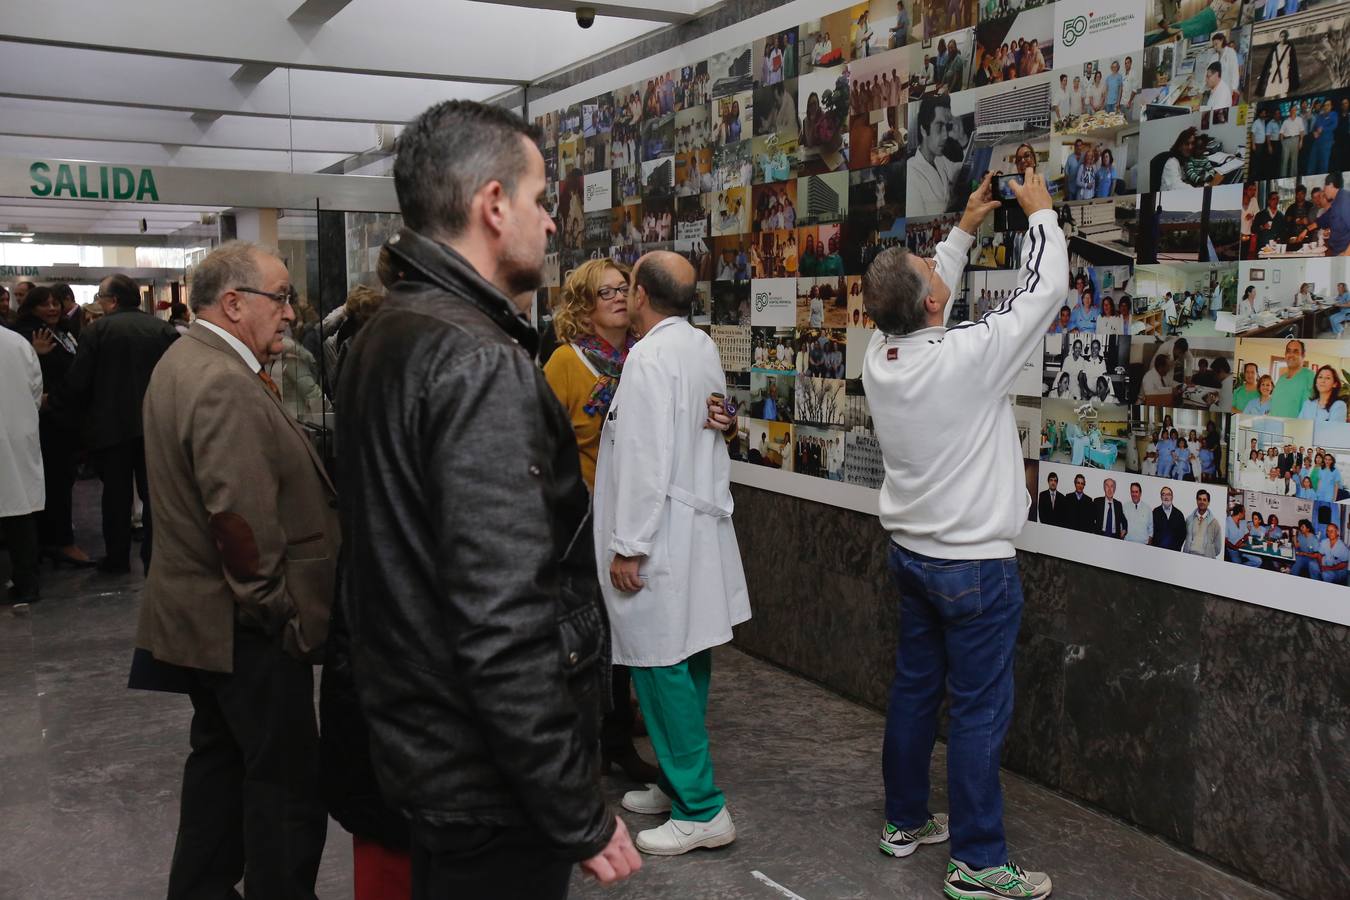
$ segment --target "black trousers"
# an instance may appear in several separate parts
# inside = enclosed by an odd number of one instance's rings
[[[13,588],[10,598],[11,603],[29,602],[39,599],[39,550],[36,513],[21,516],[0,517],[0,534],[4,539],[11,559]]]
[[[114,566],[129,565],[130,560],[133,489],[139,496],[144,507],[142,523],[144,532],[141,548],[141,558],[147,573],[150,564],[151,548],[151,521],[143,438],[99,449],[94,456],[96,469],[103,483],[102,504],[102,525],[107,561]]]
[[[572,863],[551,857],[540,846],[539,838],[530,829],[481,826],[466,826],[426,829],[414,826],[412,836],[412,900],[561,900],[567,897]]]
[[[627,666],[611,665],[612,683],[612,708],[604,717],[602,724],[602,747],[606,754],[621,753],[632,746],[633,742],[632,730],[635,719],[634,706],[630,695],[631,676]]]
[[[283,653],[280,638],[236,627],[233,675],[191,670],[194,715],[191,727],[191,751],[184,768],[179,828],[169,877],[168,900],[218,900],[238,896],[233,889],[242,876],[248,900],[315,900],[315,884],[326,836],[327,815],[318,784],[318,734],[313,703],[313,668]]]
[[[39,542],[42,546],[63,548],[74,544],[72,495],[75,478],[75,449],[78,439],[72,431],[54,423],[42,422],[40,432],[46,499],[45,509],[38,515]]]

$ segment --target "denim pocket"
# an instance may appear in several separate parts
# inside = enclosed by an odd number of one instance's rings
[[[946,620],[960,620],[978,615],[983,611],[981,585],[981,561],[972,561],[946,564],[922,563],[924,584],[932,603]]]

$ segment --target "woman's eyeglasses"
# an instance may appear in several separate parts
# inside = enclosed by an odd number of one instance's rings
[[[614,287],[602,287],[597,290],[597,295],[605,301],[609,301],[620,295],[629,296],[630,286],[625,284]]]

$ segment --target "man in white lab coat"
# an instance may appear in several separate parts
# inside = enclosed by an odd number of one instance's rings
[[[595,544],[612,631],[614,664],[629,666],[662,775],[660,783],[625,795],[622,806],[633,812],[671,815],[662,826],[639,833],[637,848],[655,855],[677,855],[696,848],[722,846],[735,839],[735,828],[714,780],[705,721],[713,647],[730,641],[733,627],[750,617],[748,594],[731,516],[730,463],[724,439],[736,427],[709,395],[726,393],[725,378],[713,340],[686,321],[695,294],[695,272],[685,259],[667,251],[644,255],[633,268],[628,308],[633,329],[643,336],[630,353],[602,433],[595,489]]]
[[[33,514],[45,508],[44,474],[39,441],[39,406],[43,390],[43,380],[38,358],[32,346],[18,333],[0,326],[0,421],[5,424],[0,430],[0,531],[11,555],[13,588],[8,601],[13,604],[36,602],[39,598],[39,552],[36,519]]]

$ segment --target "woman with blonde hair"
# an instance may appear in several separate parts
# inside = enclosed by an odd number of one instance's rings
[[[636,339],[630,330],[628,314],[629,268],[608,258],[585,262],[568,276],[553,310],[553,326],[559,345],[544,367],[544,376],[567,412],[574,428],[584,481],[593,492],[601,430],[620,379],[624,363]],[[602,733],[602,761],[605,772],[616,765],[629,777],[644,784],[659,782],[660,770],[640,757],[632,741],[634,715],[630,695],[630,675],[626,667],[613,666],[613,710],[605,716]]]

